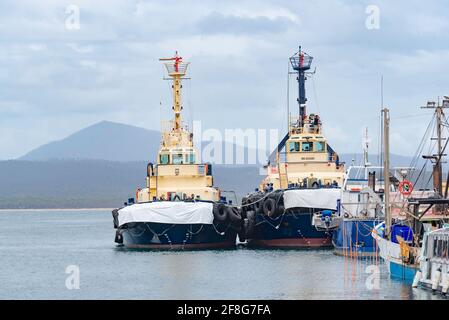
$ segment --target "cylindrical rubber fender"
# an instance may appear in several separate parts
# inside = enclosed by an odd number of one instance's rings
[[[113,211],[112,209],[113,222],[114,228],[117,229],[119,224],[118,219],[118,209],[114,209]]]
[[[245,200],[245,205],[247,206],[243,207],[248,211],[248,210],[252,210],[254,209],[254,205],[252,204],[254,200],[254,197],[252,195],[248,195],[250,196],[244,198]]]
[[[246,210],[247,212],[250,208],[246,205],[250,202],[249,201],[247,197],[243,197],[241,203],[241,214],[242,218],[245,218],[246,216]]]
[[[123,237],[119,229],[118,231],[117,229],[114,242],[119,243],[117,244],[122,244],[123,242]]]
[[[225,205],[222,203],[214,203],[213,210],[213,214],[215,219],[220,222],[223,222],[227,220],[227,211]]]
[[[278,216],[283,214],[285,210],[285,208],[283,204],[278,204],[276,210],[276,215]]]
[[[254,235],[254,231],[256,222],[256,213],[253,211],[248,211],[247,213],[247,217],[244,222],[244,227],[245,239],[252,239]]]
[[[262,199],[262,196],[256,196],[252,198],[252,199],[254,203],[254,211],[257,213],[262,213],[264,212],[263,209],[264,200],[260,200]]]
[[[276,201],[274,198],[268,197],[263,202],[263,210],[264,214],[270,217],[274,217],[276,215],[277,211]]]
[[[233,226],[238,226],[240,227],[242,222],[242,218],[238,208],[233,207],[228,207],[226,208],[228,217],[230,221]]]

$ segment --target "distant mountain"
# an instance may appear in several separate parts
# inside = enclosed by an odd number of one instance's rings
[[[136,188],[145,186],[146,162],[142,161],[125,162],[97,160],[65,160],[31,161],[11,160],[9,161],[0,161],[0,209],[13,208],[81,208],[114,207],[120,206],[130,197],[134,197]],[[213,165],[214,184],[224,191],[235,191],[239,201],[243,195],[257,187],[262,178],[259,174],[258,166],[231,166]],[[230,193],[225,193],[229,200],[235,201],[234,195]]]
[[[103,121],[80,130],[61,140],[48,143],[37,148],[29,152],[16,160],[31,160],[35,161],[56,160],[96,160],[119,161],[155,161],[160,145],[161,135],[159,131],[150,130],[129,125],[107,121]],[[236,159],[237,155],[236,145],[232,143],[221,141],[222,149],[221,155],[223,164],[227,158],[225,152],[230,147],[233,151],[233,159]],[[248,152],[254,152],[251,154],[257,154],[253,148],[244,148],[243,150],[245,159],[248,159]],[[203,142],[202,147],[206,147],[210,142]]]
[[[106,121],[102,121],[79,131],[61,140],[48,143],[33,150],[23,156],[18,160],[43,160],[82,159],[99,160],[122,161],[138,161],[153,158],[159,148],[160,140],[160,132],[149,130],[129,125]]]

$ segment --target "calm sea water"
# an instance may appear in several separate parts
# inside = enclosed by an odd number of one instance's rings
[[[224,251],[168,252],[132,251],[114,245],[114,232],[110,211],[0,211],[0,299],[7,299],[441,299],[422,289],[411,289],[411,285],[390,279],[383,264],[372,261],[356,261],[333,255],[331,251],[253,250],[243,248]],[[66,286],[66,268],[70,265],[78,265],[80,273],[80,288],[69,290]],[[371,264],[380,267],[380,289],[368,289],[367,284],[370,274],[365,271]]]

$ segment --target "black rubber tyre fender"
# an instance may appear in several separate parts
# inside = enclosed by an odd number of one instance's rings
[[[241,226],[242,220],[241,213],[240,215],[239,209],[238,209],[234,207],[227,207],[226,209],[228,218],[233,226]]]
[[[274,198],[268,197],[263,202],[263,210],[264,214],[270,217],[274,217],[275,216],[277,212],[277,208],[276,201]]]
[[[263,198],[260,196],[255,196],[257,197],[253,197],[254,207],[254,211],[257,213],[263,213],[264,211],[263,207],[264,201],[265,200],[260,200]]]
[[[114,228],[117,229],[118,227],[119,222],[118,221],[118,209],[114,209],[113,211],[112,209],[113,222]]]
[[[244,222],[244,231],[245,239],[252,239],[254,235],[254,231],[256,222],[256,213],[253,211],[248,211],[247,213],[247,217]]]
[[[278,216],[283,214],[285,210],[285,208],[283,204],[278,204],[277,206],[276,215]]]
[[[123,244],[123,237],[120,231],[121,230],[117,230],[116,232],[115,239],[114,241],[119,244]]]
[[[226,221],[228,216],[227,213],[226,206],[222,203],[214,203],[213,209],[213,213],[214,217],[217,221],[222,222]]]
[[[246,211],[250,209],[249,208],[247,205],[249,202],[247,197],[243,197],[241,203],[241,212],[242,218],[245,218],[246,216]]]

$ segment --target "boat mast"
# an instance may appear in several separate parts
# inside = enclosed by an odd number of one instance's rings
[[[160,58],[159,61],[173,61],[173,63],[168,62],[164,64],[167,68],[168,74],[172,79],[173,102],[173,106],[172,108],[175,114],[175,117],[172,130],[178,133],[181,129],[182,125],[181,116],[181,112],[183,108],[181,105],[181,91],[182,87],[181,82],[182,77],[186,74],[188,63],[182,63],[182,57],[178,56],[177,50],[174,57],[170,58]]]
[[[293,70],[295,70],[297,74],[298,88],[298,96],[297,100],[299,107],[299,127],[303,128],[305,116],[306,116],[306,103],[307,101],[305,89],[306,71],[310,69],[311,64],[313,57],[309,56],[309,55],[302,51],[301,47],[300,45],[298,53],[290,57],[290,62],[292,66]]]
[[[383,124],[384,132],[383,130],[384,142],[384,189],[385,211],[385,234],[387,239],[389,239],[391,230],[391,222],[390,193],[390,184],[389,169],[390,163],[389,165],[390,160],[389,145],[389,127],[390,123],[389,108],[382,108],[383,118]]]
[[[365,175],[365,179],[368,179],[368,173],[369,159],[368,151],[369,147],[368,131],[368,127],[366,127],[365,133],[364,150],[364,159]]]
[[[437,154],[425,156],[422,157],[425,159],[429,159],[434,160],[433,176],[433,180],[434,188],[437,193],[441,197],[443,197],[442,182],[442,157],[445,156],[443,148],[442,141],[446,139],[442,137],[442,132],[444,113],[444,109],[449,108],[449,99],[444,99],[442,105],[438,100],[438,104],[434,101],[428,101],[426,106],[420,108],[427,109],[434,109],[437,122],[436,126],[436,130],[437,138],[430,138],[433,140],[437,140]]]

